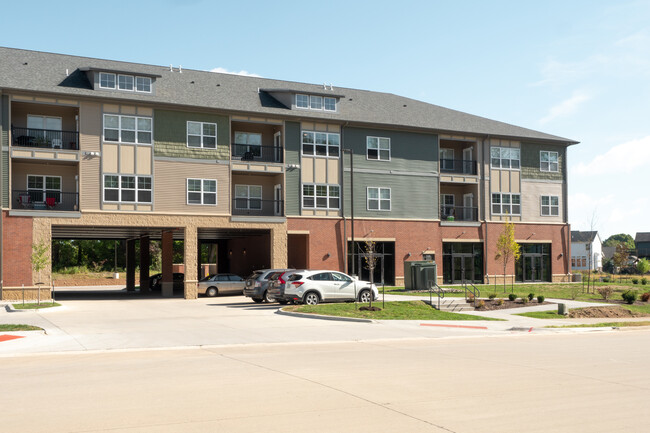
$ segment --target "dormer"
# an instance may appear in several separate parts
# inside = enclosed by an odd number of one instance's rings
[[[142,94],[155,94],[155,83],[156,79],[161,77],[161,75],[143,73],[139,72],[106,69],[90,67],[80,68],[80,70],[86,73],[89,81],[94,90],[103,91],[128,92]]]
[[[288,108],[292,110],[299,110],[318,111],[326,113],[337,113],[339,110],[339,101],[345,96],[341,94],[335,94],[330,87],[328,92],[328,87],[324,86],[323,91],[306,91],[291,89],[261,89],[259,90],[267,93]]]

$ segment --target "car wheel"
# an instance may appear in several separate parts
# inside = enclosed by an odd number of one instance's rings
[[[275,301],[275,300],[273,297],[269,295],[268,290],[264,292],[263,297],[264,302],[269,303],[271,303]]]
[[[309,292],[304,296],[303,301],[303,303],[307,305],[316,305],[319,303],[320,299],[317,293],[313,292]]]
[[[282,305],[287,305],[289,301],[285,300],[278,300],[278,303]]]
[[[256,303],[260,303],[264,300],[261,298],[252,298],[252,300]]]
[[[362,290],[359,295],[359,302],[363,303],[367,303],[370,302],[371,298],[371,295],[370,290],[364,289],[366,290]]]
[[[209,297],[213,297],[217,296],[218,293],[218,289],[215,287],[209,287],[206,291],[206,295]]]

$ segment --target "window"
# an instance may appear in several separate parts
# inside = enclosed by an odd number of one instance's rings
[[[455,196],[452,194],[441,194],[441,199],[442,217],[447,217],[455,215]]]
[[[118,89],[122,90],[133,91],[134,89],[134,78],[133,76],[125,75],[118,75]]]
[[[390,211],[391,209],[391,188],[367,187],[367,210]]]
[[[217,205],[217,180],[209,179],[187,179],[187,204],[210,205]]]
[[[151,85],[152,81],[150,77],[136,77],[136,92],[143,92],[150,93],[151,91]]]
[[[46,202],[47,198],[54,199],[56,203],[61,201],[61,177],[57,176],[29,175],[27,177],[27,189],[31,202],[40,203]]]
[[[303,131],[302,136],[302,154],[308,156],[322,156],[339,157],[340,137],[339,133],[327,133],[321,132]]]
[[[262,210],[262,186],[256,185],[235,185],[235,209],[245,209]]]
[[[367,160],[375,160],[390,161],[390,138],[380,137],[375,137],[367,136]]]
[[[492,168],[511,169],[520,169],[520,148],[492,147],[491,150],[491,164]]]
[[[332,111],[336,111],[337,100],[333,97],[325,97],[317,95],[296,94],[296,107],[300,108],[316,110]]]
[[[558,172],[558,152],[546,151],[540,151],[540,170],[547,172]]]
[[[116,78],[115,74],[110,73],[106,73],[100,72],[99,77],[99,84],[100,88],[105,88],[114,89],[116,86]]]
[[[571,259],[571,265],[572,267],[576,267],[576,260],[575,256],[572,256]]]
[[[440,148],[440,170],[454,170],[454,149],[448,148]]]
[[[340,192],[339,185],[303,184],[303,208],[335,209],[339,209],[340,205]]]
[[[109,202],[125,202],[152,203],[152,181],[151,176],[104,175],[104,201]]]
[[[104,141],[110,141],[126,143],[152,144],[152,119],[147,117],[123,116],[104,114]]]
[[[217,125],[214,123],[210,123],[187,121],[187,146],[197,148],[207,148],[216,149],[216,141]]]
[[[233,152],[235,156],[250,156],[251,158],[245,158],[250,160],[253,157],[261,157],[262,134],[258,133],[240,132],[234,132],[234,147]]]
[[[494,193],[492,195],[492,214],[511,215],[519,215],[521,212],[521,207],[520,194]]]
[[[541,216],[559,216],[559,196],[541,196]]]
[[[587,261],[585,256],[582,256],[582,265],[580,266],[585,267],[587,266]]]

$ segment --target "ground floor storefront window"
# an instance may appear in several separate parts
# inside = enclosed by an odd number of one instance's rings
[[[374,272],[374,283],[378,285],[382,284],[391,285],[395,284],[395,242],[375,242],[374,245],[376,261]],[[360,280],[370,281],[370,273],[368,263],[368,250],[369,244],[365,242],[360,242],[355,242],[354,261],[354,267],[352,252],[353,243],[348,241],[348,269],[349,273],[358,275]]]
[[[520,256],[515,265],[516,280],[520,282],[549,282],[552,280],[551,275],[550,244],[547,243],[543,244],[520,244]]]
[[[443,261],[442,265],[443,279],[443,283],[448,284],[461,284],[465,282],[478,283],[483,283],[483,243],[453,243],[443,243]]]

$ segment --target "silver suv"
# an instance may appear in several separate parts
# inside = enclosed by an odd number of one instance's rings
[[[274,277],[276,277],[283,273],[294,269],[264,269],[254,271],[246,280],[246,285],[243,292],[246,297],[250,297],[254,302],[259,303],[264,302],[269,303],[274,301],[273,297],[269,296],[268,292],[269,280]]]
[[[283,304],[289,302],[315,305],[321,302],[337,302],[350,301],[369,302],[371,296],[373,300],[378,299],[378,291],[375,285],[365,281],[361,281],[341,272],[328,270],[297,270],[282,274],[268,289],[269,295],[274,297],[277,301]]]

